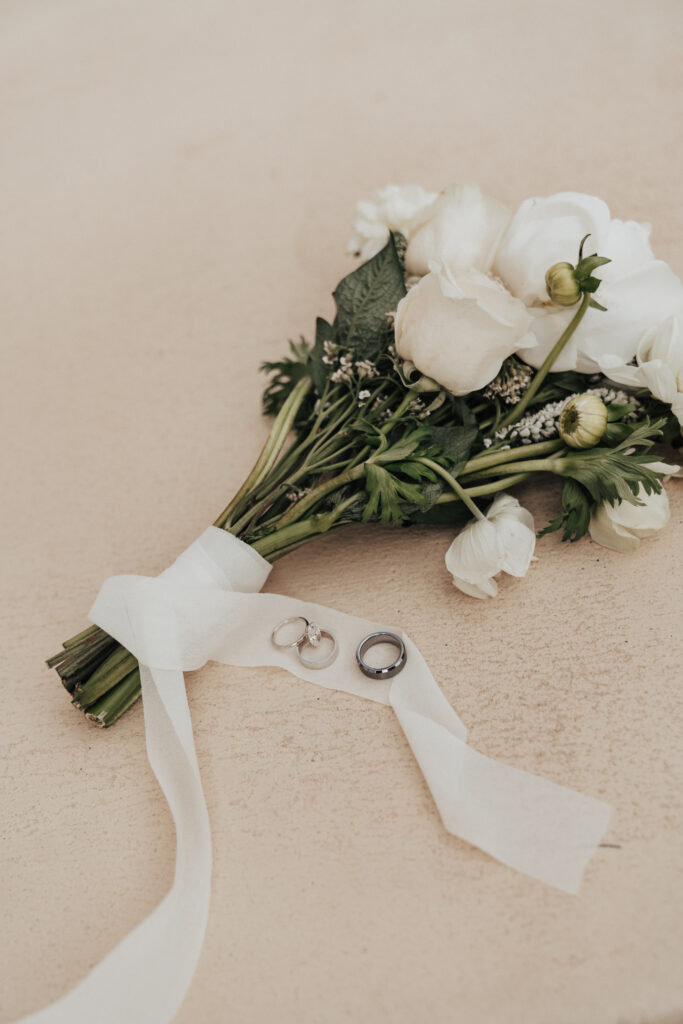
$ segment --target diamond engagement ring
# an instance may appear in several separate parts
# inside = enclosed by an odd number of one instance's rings
[[[287,648],[292,647],[297,648],[307,640],[308,636],[308,632],[311,626],[308,620],[303,616],[294,616],[286,619],[280,622],[273,630],[271,634],[271,641],[276,647],[283,648]],[[278,640],[278,636],[283,628],[297,623],[303,623],[303,628],[297,637],[291,641],[284,641]]]
[[[275,627],[271,634],[271,641],[278,648],[295,648],[297,655],[304,666],[314,669],[324,668],[333,662],[337,655],[338,650],[336,638],[329,631],[322,629],[315,623],[302,616],[296,616],[284,620]],[[309,647],[316,649],[321,647],[323,640],[330,640],[332,649],[320,657],[312,658],[306,656],[302,653],[305,648]],[[296,624],[301,624],[301,628],[297,636],[292,640],[285,641],[279,638],[282,630]]]

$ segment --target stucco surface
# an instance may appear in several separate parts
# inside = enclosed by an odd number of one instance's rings
[[[74,710],[42,659],[79,628],[101,580],[114,572],[158,572],[214,518],[246,474],[264,436],[258,366],[332,308],[330,292],[349,265],[343,253],[355,201],[386,181],[475,181],[508,203],[569,188],[602,195],[618,216],[653,221],[655,251],[683,275],[681,4],[673,0],[576,2],[560,7],[538,2],[208,2],[5,0],[0,9],[0,243],[2,306],[2,799],[0,1020],[8,1022],[60,995],[158,902],[173,877],[174,839],[168,813],[146,760],[140,707],[111,731],[96,731]],[[277,563],[268,588],[403,625],[421,648],[480,751],[612,802],[613,822],[576,898],[550,891],[446,834],[397,723],[389,709],[305,684],[274,669],[242,670],[211,666],[189,678],[189,695],[214,837],[215,873],[207,941],[179,1023],[320,1024],[645,1024],[683,1021],[681,678],[683,485],[671,484],[672,526],[631,556],[545,537],[526,581],[503,583],[498,600],[478,603],[453,590],[442,561],[452,531],[364,529],[320,541]],[[519,492],[541,525],[558,503],[552,481]]]

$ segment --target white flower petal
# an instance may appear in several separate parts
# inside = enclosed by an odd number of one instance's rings
[[[652,261],[654,257],[649,240],[651,229],[650,224],[612,219],[609,224],[600,243],[599,254],[610,259],[611,263],[599,268],[594,275],[606,282],[616,277],[621,277],[645,263]],[[586,244],[586,252],[595,252],[597,243],[591,237]]]
[[[637,505],[626,501],[604,503],[592,514],[589,529],[591,538],[603,546],[620,551],[628,551],[637,548],[641,539],[652,536],[666,526],[670,518],[670,509],[667,495],[664,489],[659,493],[646,494],[641,485],[638,496],[641,504]],[[653,469],[663,465],[665,472],[668,467],[664,464],[653,464]]]
[[[428,272],[430,260],[440,260],[456,277],[474,268],[485,272],[490,269],[494,253],[510,218],[510,213],[501,203],[487,196],[475,185],[454,185],[444,190],[431,208],[428,219],[415,231],[407,250],[405,260],[407,272],[421,276]]]
[[[639,367],[624,362],[620,357],[612,355],[604,355],[599,358],[598,362],[601,372],[607,377],[614,382],[628,387],[641,388],[645,386],[643,376]]]
[[[555,370],[577,370],[584,373],[599,372],[601,358],[606,354],[619,357],[626,365],[635,355],[644,331],[662,323],[669,315],[683,311],[683,284],[666,264],[657,259],[615,280],[607,282],[598,289],[596,297],[608,312],[590,308],[554,366]],[[538,343],[535,349],[521,352],[522,357],[535,367],[540,366],[576,312],[576,308],[548,307],[533,311],[534,319],[531,329]]]
[[[576,262],[580,241],[586,234],[590,234],[590,251],[594,251],[606,235],[610,220],[609,208],[602,200],[580,193],[565,192],[545,198],[532,198],[523,202],[515,214],[502,239],[493,263],[493,273],[500,277],[511,292],[529,305],[546,303],[548,299],[545,282],[545,273],[554,263],[562,261]]]
[[[408,240],[437,197],[436,193],[428,192],[417,185],[387,185],[375,192],[372,199],[359,202],[356,207],[357,215],[354,225],[354,233],[347,247],[347,252],[354,255],[360,255],[363,260],[368,260],[383,248],[388,239],[390,230],[401,232]]]
[[[589,527],[589,533],[592,540],[606,548],[624,553],[635,550],[640,546],[640,539],[619,524],[612,522],[606,510],[606,506],[602,505],[591,516]]]
[[[638,361],[642,363],[655,360],[660,360],[670,366],[676,378],[683,370],[683,315],[674,315],[666,318],[657,329],[651,329],[644,334],[639,345],[637,353]]]
[[[669,316],[659,327],[648,330],[642,336],[636,352],[637,366],[626,363],[623,358],[612,353],[601,355],[598,360],[599,367],[606,376],[618,383],[634,387],[646,388],[654,397],[671,406],[672,410],[683,426],[683,316]]]
[[[501,285],[485,275],[473,270],[455,280],[446,272],[430,272],[400,301],[396,314],[395,327],[396,350],[401,357],[414,363],[421,373],[436,381],[453,394],[466,395],[485,386],[496,376],[504,359],[525,342],[534,342],[527,334],[531,318],[524,304],[507,293]]]
[[[488,510],[486,519],[472,520],[453,541],[445,556],[446,566],[453,577],[454,585],[471,596],[482,598],[486,596],[496,596],[498,587],[495,578],[502,570],[519,578],[525,575],[532,559],[535,545],[535,534],[533,518],[529,512],[521,507],[516,499],[506,494],[499,494]]]
[[[493,578],[483,581],[481,585],[474,584],[453,575],[453,585],[467,595],[479,599],[484,599],[497,596],[498,590],[497,581]]]
[[[651,462],[647,464],[649,468],[655,471],[666,475],[666,477],[681,477],[683,467],[676,465],[657,461],[659,462]]]

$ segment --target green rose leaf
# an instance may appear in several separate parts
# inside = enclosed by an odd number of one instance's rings
[[[435,446],[439,448],[439,453],[447,459],[449,472],[455,476],[460,473],[470,457],[471,450],[479,432],[476,425],[452,425],[433,428],[432,439]]]
[[[337,306],[336,339],[342,347],[353,351],[358,359],[375,359],[390,331],[389,315],[394,313],[400,300],[406,293],[404,278],[393,234],[387,244],[381,251],[342,280],[333,294]]]

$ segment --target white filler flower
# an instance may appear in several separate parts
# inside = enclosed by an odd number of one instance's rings
[[[395,341],[398,354],[405,360],[411,361],[419,371],[456,395],[466,395],[487,385],[498,373],[504,359],[522,345],[532,345],[534,338],[528,334],[531,318],[524,304],[509,294],[504,287],[485,274],[472,269],[456,278],[443,266],[433,262],[432,269],[399,303],[395,319]]]
[[[619,503],[605,502],[591,515],[589,530],[592,540],[605,547],[621,552],[633,551],[639,546],[641,539],[650,537],[666,526],[670,518],[670,512],[668,498],[664,489],[658,494],[646,494],[641,485],[638,496],[642,504],[637,505],[624,501]],[[677,471],[678,467],[668,466],[662,463],[653,463],[650,467],[663,472]]]
[[[638,388],[645,388],[656,398],[670,406],[679,423],[683,426],[683,315],[668,317],[661,326],[646,332],[641,339],[636,355],[637,365],[630,365],[618,356],[610,354],[602,357],[599,361],[602,372],[617,383]]]
[[[452,574],[454,586],[469,595],[480,599],[497,595],[498,587],[495,577],[502,571],[519,578],[525,575],[534,556],[536,536],[533,517],[513,496],[502,493],[496,496],[485,517],[473,520],[458,535],[450,546],[445,559],[447,569]]]
[[[399,232],[409,239],[431,205],[437,197],[437,193],[429,192],[417,185],[388,185],[376,191],[370,200],[362,201],[357,204],[357,216],[353,225],[354,233],[347,247],[347,252],[360,257],[365,261],[378,253],[387,242],[390,230]]]
[[[580,193],[566,192],[544,198],[531,198],[522,203],[505,232],[495,256],[491,272],[499,276],[509,290],[529,306],[535,319],[532,329],[538,343],[533,349],[520,351],[521,357],[534,366],[540,366],[577,310],[548,303],[545,274],[558,261],[573,260],[580,240],[590,233],[589,248],[612,261],[596,271],[602,282],[597,297],[608,313],[590,309],[554,365],[555,370],[576,370],[585,373],[598,372],[600,357],[608,353],[627,363],[634,357],[644,331],[660,325],[667,316],[683,310],[683,285],[666,263],[655,259],[649,241],[650,225],[613,219],[606,204],[600,199]]]

